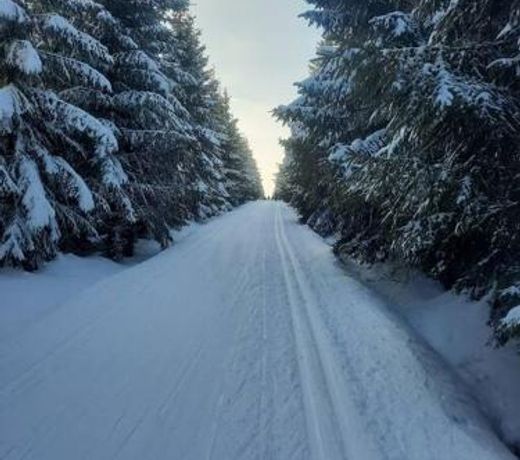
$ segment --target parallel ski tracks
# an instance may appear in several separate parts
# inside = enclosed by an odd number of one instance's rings
[[[344,441],[341,420],[346,414],[337,414],[342,407],[336,397],[333,369],[330,368],[330,363],[324,357],[324,344],[320,342],[314,325],[309,316],[309,308],[317,308],[318,304],[306,289],[305,275],[296,257],[286,236],[280,209],[277,209],[275,221],[275,236],[283,270],[284,278],[292,320],[293,331],[300,372],[306,412],[308,435],[312,457],[316,459],[347,459],[346,447]]]

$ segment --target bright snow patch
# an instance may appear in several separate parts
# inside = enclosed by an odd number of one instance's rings
[[[27,102],[22,94],[17,89],[14,85],[8,85],[0,89],[0,129],[6,131],[11,131],[12,126],[13,117],[23,112],[24,106]]]
[[[30,42],[26,40],[16,40],[10,44],[6,58],[6,63],[10,66],[27,75],[40,74],[43,68],[42,62],[38,53]]]
[[[506,327],[515,327],[520,326],[520,306],[517,306],[508,312],[507,316],[502,320],[502,324]]]
[[[0,0],[0,19],[21,23],[25,22],[29,19],[25,11],[21,7],[11,0]]]
[[[411,18],[411,15],[399,11],[395,11],[382,16],[378,16],[370,20],[370,24],[377,28],[384,30],[390,34],[394,38],[398,38],[408,33],[412,33],[414,30],[414,24]]]
[[[46,228],[50,228],[54,240],[58,239],[59,235],[55,212],[53,208],[49,202],[36,165],[32,160],[25,158],[21,161],[20,168],[21,184],[20,186],[23,190],[23,195],[22,202],[26,211],[27,217],[27,225],[34,231],[42,230]]]
[[[112,63],[113,59],[105,46],[91,36],[77,29],[65,18],[57,14],[45,14],[38,17],[44,29],[53,33],[70,44],[85,50],[93,56],[105,62]]]

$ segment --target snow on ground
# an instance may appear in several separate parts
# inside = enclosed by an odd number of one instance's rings
[[[1,294],[0,307],[0,342],[17,335],[32,322],[58,308],[63,303],[99,281],[121,271],[123,267],[105,259],[95,257],[84,259],[71,255],[60,255],[56,261],[47,265],[39,273],[28,273],[12,270],[0,270],[0,290]]]
[[[347,269],[386,299],[393,310],[403,317],[421,337],[425,339],[456,371],[472,391],[480,405],[503,438],[520,452],[520,357],[516,348],[512,345],[498,349],[492,346],[492,330],[487,324],[489,317],[489,306],[486,301],[473,302],[463,296],[448,292],[437,283],[419,274],[386,265],[371,268],[361,267],[352,262],[346,261]]]
[[[514,459],[477,408],[471,394],[452,371],[388,306],[380,296],[340,268],[324,241],[297,222],[296,214],[281,203],[263,202],[248,205],[191,231],[173,248],[135,266],[104,277],[86,290],[70,296],[60,307],[28,323],[19,323],[17,333],[0,342],[0,458],[12,460],[126,459],[153,460],[250,459],[311,460],[509,460]]]
[[[135,256],[126,260],[119,264],[99,256],[84,258],[69,254],[60,256],[54,261],[47,264],[35,274],[11,269],[0,269],[0,342],[15,336],[34,322],[63,306],[71,299],[99,282],[148,259],[157,254],[160,250],[157,243],[153,241],[139,240],[136,246]],[[186,234],[198,226],[193,225],[173,234],[175,241],[180,240]]]
[[[84,258],[69,254],[60,256],[54,261],[46,265],[36,273],[29,273],[11,269],[0,269],[0,343],[8,338],[17,334],[31,323],[59,308],[72,298],[103,280],[145,261],[158,254],[161,250],[157,242],[149,240],[139,240],[136,245],[134,257],[124,260],[119,264],[99,256]],[[200,228],[200,224],[191,223],[181,229],[172,231],[172,239],[177,244]]]

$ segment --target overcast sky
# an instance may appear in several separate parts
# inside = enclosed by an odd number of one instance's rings
[[[298,14],[306,10],[308,5],[302,0],[193,0],[193,7],[211,62],[215,67],[219,78],[232,97],[234,114],[240,121],[240,128],[250,141],[262,174],[267,193],[271,194],[273,186],[273,176],[277,170],[277,164],[283,159],[283,152],[277,140],[287,135],[287,131],[271,118],[269,111],[280,104],[290,102],[296,95],[293,83],[306,77],[309,59],[313,56],[319,37],[316,30],[307,26],[304,20],[298,18]]]

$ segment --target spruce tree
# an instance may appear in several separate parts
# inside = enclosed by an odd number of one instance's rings
[[[219,85],[214,76],[213,72],[208,66],[208,59],[200,39],[200,32],[196,27],[193,18],[186,9],[170,16],[170,26],[175,32],[176,44],[175,49],[177,62],[183,70],[183,74],[179,74],[178,96],[192,117],[194,125],[194,133],[197,143],[193,152],[194,169],[196,173],[192,178],[192,190],[195,195],[197,206],[195,213],[201,218],[209,217],[230,207],[229,194],[224,186],[223,165],[222,159],[223,153],[221,145],[222,137],[221,127],[218,123],[217,116],[220,93]]]
[[[79,2],[75,0],[44,0],[36,3],[33,9],[39,21],[52,22],[49,31],[52,36],[48,50],[40,45],[40,52],[44,55],[49,77],[44,84],[59,92],[60,96],[70,104],[79,107],[93,119],[100,123],[116,140],[113,153],[119,157],[114,160],[114,167],[104,167],[104,176],[101,184],[96,184],[95,189],[97,196],[96,229],[108,255],[114,258],[131,253],[131,242],[125,241],[119,235],[120,229],[127,229],[136,225],[136,213],[132,201],[128,194],[128,176],[120,163],[120,146],[117,138],[118,128],[96,108],[108,104],[113,94],[113,86],[108,77],[116,61],[106,46],[102,42],[106,34],[110,34],[116,24],[115,18],[100,4],[93,2]],[[73,163],[82,169],[82,175],[88,175],[77,158]],[[114,242],[120,247],[117,251],[112,250]],[[75,247],[77,243],[73,241],[69,246]]]
[[[264,194],[259,172],[251,150],[247,141],[241,133],[238,126],[238,120],[232,116],[230,105],[230,99],[227,92],[215,96],[216,104],[211,117],[214,121],[216,130],[220,133],[219,148],[220,146],[224,182],[230,203],[235,207],[246,202],[262,198]]]
[[[141,236],[154,236],[164,247],[170,242],[169,227],[181,225],[192,217],[186,192],[188,185],[185,176],[192,168],[189,156],[189,145],[194,142],[189,114],[173,93],[175,83],[163,70],[160,56],[174,46],[172,42],[173,33],[164,23],[170,7],[175,7],[176,2],[155,1],[147,2],[106,0],[103,4],[118,22],[104,39],[114,57],[114,65],[111,70],[110,77],[114,87],[114,94],[108,107],[103,107],[98,115],[107,117],[118,129],[122,160],[129,177],[129,192],[136,211],[137,225],[133,228],[120,228],[116,240]]]
[[[154,237],[165,247],[171,241],[170,228],[185,224],[188,220],[208,218],[244,201],[231,199],[224,170],[224,132],[228,127],[220,124],[218,103],[220,96],[219,85],[207,67],[207,60],[185,0],[105,0],[100,2],[71,0],[3,0],[0,6],[0,264],[36,269],[43,261],[53,258],[59,249],[81,253],[102,249],[109,256],[116,259],[132,254],[137,237]],[[251,154],[246,153],[243,171],[257,188],[259,180]]]
[[[517,74],[518,4],[504,5],[492,0],[430,1],[328,1],[314,0],[315,9],[304,15],[323,29],[323,43],[315,60],[311,77],[299,85],[301,97],[289,106],[278,109],[277,114],[293,127],[293,136],[287,142],[289,157],[280,174],[279,194],[294,202],[308,222],[326,232],[340,231],[343,236],[336,249],[366,261],[395,259],[421,269],[450,287],[468,290],[477,298],[492,290],[496,298],[492,318],[499,331],[503,330],[500,319],[520,299],[510,294],[518,281],[520,248],[518,236],[520,221],[517,179],[520,173],[520,159],[518,155],[519,113]]]
[[[69,85],[89,85],[97,91],[110,91],[107,79],[86,61],[110,64],[111,57],[103,45],[88,34],[80,30],[59,13],[58,6],[66,10],[73,2],[62,2],[58,5],[28,1],[18,4],[11,1],[6,3],[8,12],[2,16],[2,58],[6,64],[2,77],[6,114],[4,118],[2,163],[4,180],[15,187],[2,202],[0,260],[2,264],[23,265],[27,268],[36,268],[41,262],[54,256],[60,244],[70,243],[79,248],[100,237],[95,224],[117,208],[121,209],[126,219],[132,220],[132,211],[123,189],[126,177],[115,154],[119,146],[113,131],[99,120],[62,97],[61,92]]]

